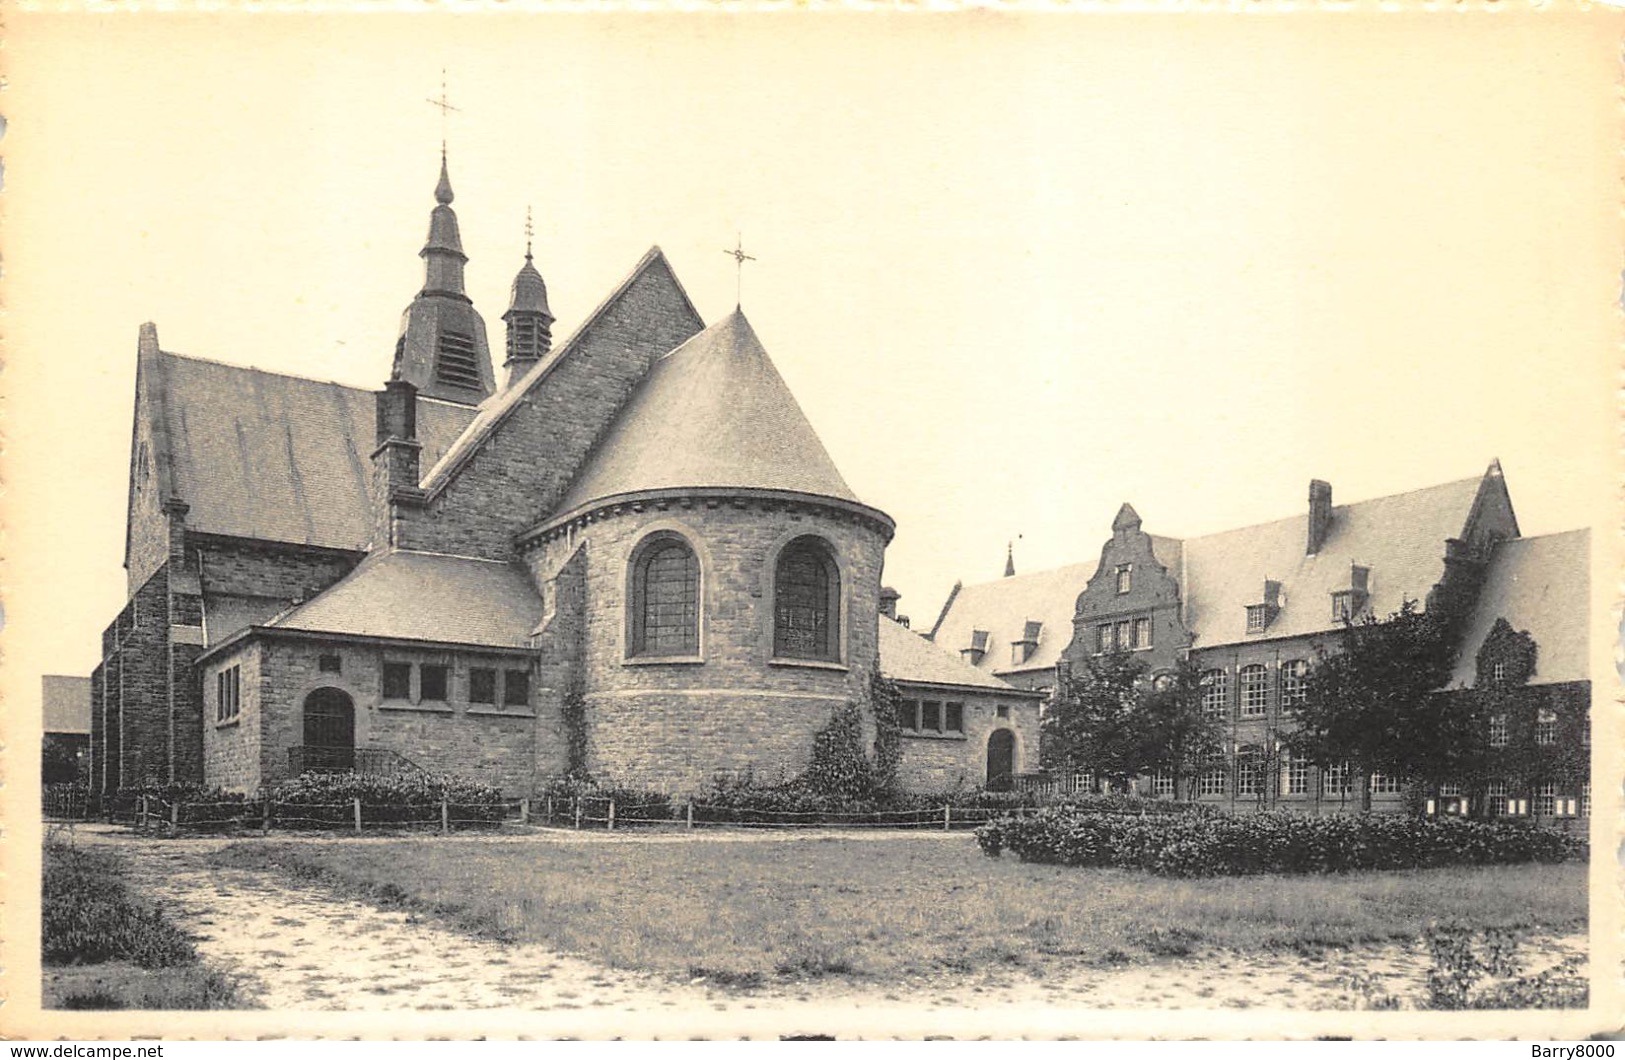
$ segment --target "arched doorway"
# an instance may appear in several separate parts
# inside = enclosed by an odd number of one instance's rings
[[[352,698],[340,689],[328,687],[315,690],[306,697],[303,708],[303,736],[305,768],[326,771],[347,771],[353,769],[355,756],[354,709]]]
[[[1014,734],[1008,729],[997,729],[989,737],[987,751],[987,773],[986,788],[991,791],[1009,791],[1013,785],[1015,750]]]

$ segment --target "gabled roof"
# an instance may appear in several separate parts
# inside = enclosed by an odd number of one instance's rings
[[[986,630],[989,634],[987,652],[975,669],[990,675],[1052,668],[1073,636],[1072,620],[1077,600],[1095,569],[1095,563],[1087,562],[960,587],[941,616],[932,638],[938,649],[956,655],[970,644],[973,630]],[[1013,663],[1012,643],[1025,637],[1028,621],[1042,622],[1034,655],[1022,663]]]
[[[947,651],[892,619],[882,616],[879,620],[879,656],[882,675],[895,681],[970,688],[991,692],[1019,694],[1018,690],[1001,680],[961,660],[956,653]]]
[[[557,507],[563,513],[607,497],[654,489],[688,487],[744,487],[785,490],[857,501],[742,313],[737,310],[657,361],[609,429]]]
[[[1406,599],[1422,602],[1444,573],[1445,541],[1462,535],[1484,479],[1473,478],[1333,508],[1328,534],[1318,553],[1306,555],[1307,513],[1268,523],[1184,540],[1182,588],[1185,627],[1193,634],[1195,650],[1246,640],[1246,606],[1263,602],[1265,580],[1280,582],[1280,610],[1263,635],[1269,637],[1295,636],[1338,628],[1332,612],[1332,592],[1349,589],[1352,565],[1369,568],[1368,609],[1380,618],[1398,611]]]
[[[1529,632],[1537,645],[1536,666],[1530,683],[1543,684],[1589,680],[1590,531],[1582,530],[1504,541],[1495,548],[1477,602],[1469,616],[1450,684],[1453,688],[1475,684],[1477,655],[1497,619],[1504,618],[1515,631]]]
[[[518,565],[481,559],[400,550],[371,555],[344,578],[314,598],[266,623],[267,628],[507,648],[524,647],[543,616],[543,604],[525,570]]]
[[[42,677],[42,711],[43,731],[63,733],[89,733],[91,729],[91,678],[82,676],[46,675]]]
[[[160,355],[174,492],[189,505],[187,526],[200,532],[351,550],[367,548],[372,528],[369,487],[377,407],[373,391],[167,353]],[[424,466],[438,458],[474,417],[473,408],[429,399],[418,400],[417,425]]]
[[[537,362],[519,381],[496,392],[480,404],[477,414],[461,437],[436,460],[425,459],[424,465],[428,470],[420,484],[432,494],[442,489],[517,408],[553,373],[557,366],[583,346],[598,325],[614,316],[640,281],[656,273],[674,289],[692,320],[695,332],[703,326],[703,321],[660,248],[656,245],[648,251],[628,275],[599,305],[570,337]]]

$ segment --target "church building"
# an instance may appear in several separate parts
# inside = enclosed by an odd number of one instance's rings
[[[99,791],[149,782],[195,781],[248,792],[312,769],[423,769],[487,780],[517,795],[581,765],[601,782],[697,792],[724,775],[786,780],[806,767],[815,734],[843,703],[867,703],[874,668],[897,681],[914,713],[904,732],[903,782],[920,791],[1004,781],[1037,765],[1038,695],[1012,687],[906,629],[880,579],[893,519],[853,494],[739,308],[707,326],[659,249],[654,247],[568,338],[555,346],[546,286],[528,251],[512,286],[499,378],[481,316],[464,290],[464,256],[444,157],[423,256],[426,282],[404,313],[387,381],[377,392],[163,352],[153,324],[140,328],[126,547],[129,602],[103,635],[103,659],[92,676],[92,772]]]

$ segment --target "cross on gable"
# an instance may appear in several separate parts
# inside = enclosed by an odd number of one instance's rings
[[[446,73],[443,67],[441,90],[439,98],[430,98],[426,101],[441,111],[442,139],[442,149],[445,150],[447,135],[447,124],[450,111],[460,111],[460,108],[449,103],[446,81]]]
[[[742,248],[742,234],[736,234],[736,247],[732,249],[724,249],[723,253],[727,254],[735,259],[737,271],[736,278],[736,309],[742,302],[742,275],[744,262],[758,260],[753,256],[745,253]]]

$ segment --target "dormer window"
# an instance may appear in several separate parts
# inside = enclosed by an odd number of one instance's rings
[[[1012,642],[1012,665],[1020,665],[1026,663],[1036,651],[1043,622],[1029,620],[1025,624],[1022,638]]]
[[[1132,564],[1117,565],[1115,570],[1116,580],[1116,592],[1120,595],[1129,593],[1132,588]]]
[[[1370,568],[1351,563],[1349,589],[1336,590],[1332,594],[1332,617],[1334,621],[1354,621],[1365,611],[1369,598],[1369,586]]]
[[[961,649],[961,657],[972,665],[980,665],[986,654],[991,634],[985,630],[972,630],[970,645]]]
[[[1334,621],[1350,621],[1355,617],[1354,592],[1347,590],[1332,592],[1332,617]]]
[[[1246,606],[1246,632],[1251,633],[1263,632],[1269,624],[1270,619],[1269,610],[1266,605],[1260,604]]]

